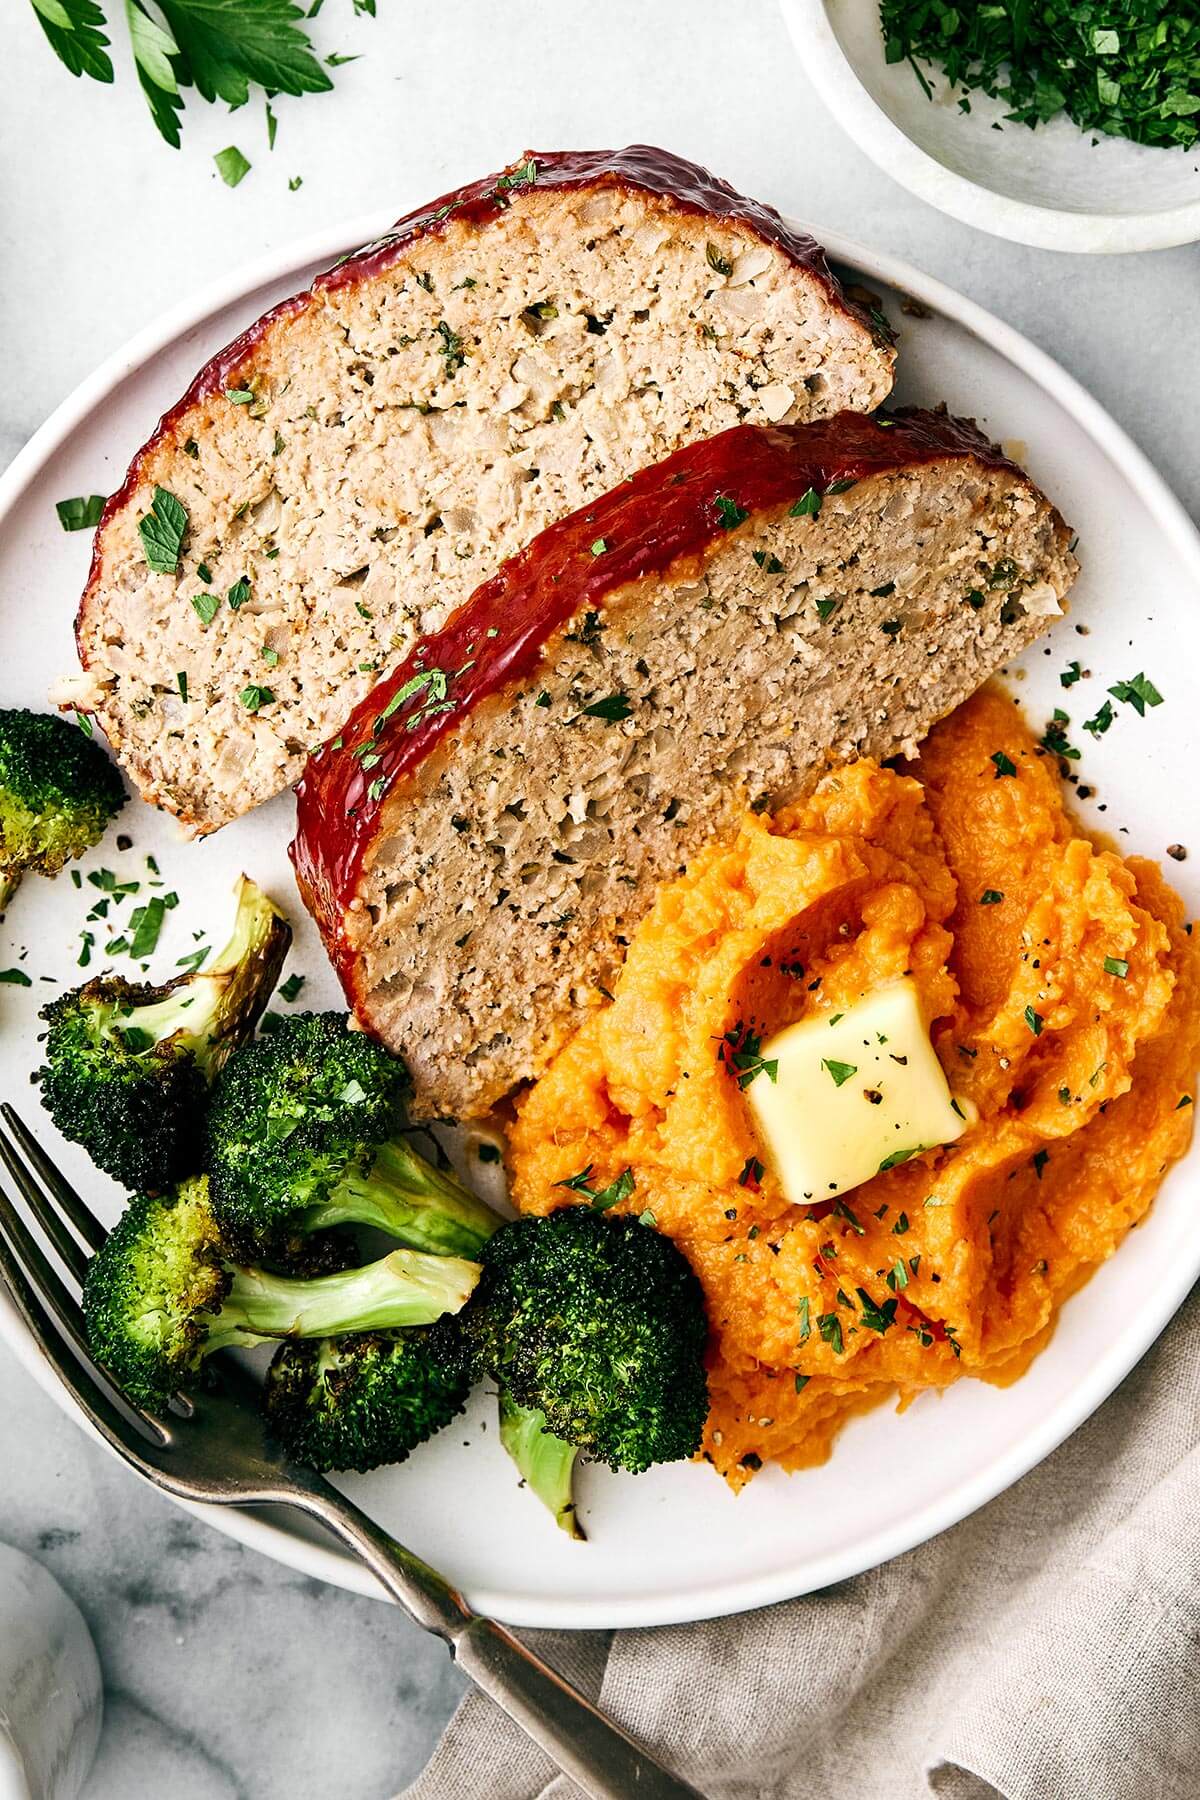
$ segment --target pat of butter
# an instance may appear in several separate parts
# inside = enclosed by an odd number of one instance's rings
[[[924,1024],[914,982],[905,978],[878,989],[842,1013],[807,1019],[783,1030],[761,1048],[764,1061],[778,1063],[776,1082],[761,1072],[745,1089],[765,1146],[788,1201],[808,1206],[842,1194],[921,1150],[956,1140],[975,1114],[969,1103],[954,1102]]]

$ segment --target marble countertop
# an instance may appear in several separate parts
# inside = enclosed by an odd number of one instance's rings
[[[1200,392],[1192,343],[1200,245],[1136,258],[1073,258],[1006,245],[939,216],[892,184],[841,135],[806,82],[772,0],[609,0],[599,9],[526,0],[517,21],[487,0],[380,0],[377,20],[329,0],[312,27],[320,51],[362,55],[337,71],[334,94],[277,103],[278,140],[268,155],[261,100],[235,115],[191,103],[180,153],[159,143],[122,55],[115,90],[72,80],[52,58],[29,7],[16,1],[5,24],[4,108],[0,109],[0,335],[0,466],[7,461],[79,379],[136,329],[228,266],[372,207],[401,210],[532,147],[659,142],[706,163],[751,194],[915,262],[999,313],[1064,363],[1119,419],[1200,518]],[[441,1649],[391,1609],[294,1574],[184,1516],[84,1439],[0,1346],[0,1537],[43,1559],[84,1609],[102,1657],[109,1699],[103,1743],[85,1800],[170,1793],[173,1800],[386,1800],[421,1766],[463,1686]],[[211,154],[234,141],[254,165],[236,191],[219,182]]]

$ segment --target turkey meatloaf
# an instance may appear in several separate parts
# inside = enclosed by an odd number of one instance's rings
[[[769,809],[803,791],[832,760],[909,753],[931,726],[1057,616],[1076,569],[1063,520],[1030,480],[966,422],[916,410],[876,421],[849,413],[802,427],[741,426],[685,448],[543,533],[488,580],[369,697],[303,776],[293,856],[300,884],[360,1023],[409,1060],[419,1115],[480,1116],[518,1082],[537,1075],[598,987],[611,981],[631,928],[651,906],[657,882],[676,874],[704,841],[734,828],[746,807]]]
[[[421,630],[433,629],[499,564],[548,524],[686,442],[743,421],[803,420],[877,405],[889,392],[894,351],[886,337],[840,290],[815,242],[698,167],[661,151],[637,147],[618,152],[536,154],[401,221],[388,236],[319,277],[308,292],[281,303],[208,364],[141,451],[103,514],[76,632],[85,679],[64,698],[93,712],[141,793],[201,833],[217,827],[281,790]]]

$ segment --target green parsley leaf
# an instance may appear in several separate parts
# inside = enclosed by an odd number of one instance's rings
[[[0,970],[0,983],[25,987],[32,987],[32,979],[22,970],[14,966],[5,970]]]
[[[594,702],[582,710],[580,717],[594,717],[609,722],[621,722],[633,716],[633,707],[626,695],[618,693]]]
[[[789,509],[789,516],[795,517],[808,516],[816,517],[820,513],[823,497],[815,488],[810,487]]]
[[[1139,673],[1128,681],[1120,681],[1110,687],[1107,692],[1119,701],[1132,705],[1139,717],[1144,716],[1147,707],[1156,707],[1162,703],[1162,695],[1143,673]]]
[[[706,243],[706,259],[708,266],[723,277],[731,277],[733,270],[733,264],[718,248],[712,241]]]
[[[810,1310],[810,1302],[809,1297],[805,1296],[798,1301],[797,1312],[800,1322],[800,1332],[799,1341],[801,1345],[807,1342],[811,1335]]]
[[[278,987],[278,994],[280,998],[290,1004],[296,1000],[305,984],[306,978],[303,974],[293,973]]]
[[[94,528],[99,522],[105,503],[106,496],[95,494],[85,497],[76,497],[56,502],[56,512],[62,529],[67,532]]]
[[[1003,902],[1004,896],[1002,891],[991,889],[985,889],[980,896],[979,904],[986,906],[994,905]]]
[[[820,1314],[817,1321],[818,1329],[822,1340],[829,1344],[837,1355],[843,1354],[844,1345],[840,1320],[835,1313]]]
[[[831,1076],[835,1086],[839,1088],[847,1081],[857,1073],[857,1066],[832,1059],[821,1058],[820,1066]]]
[[[228,602],[232,610],[236,611],[250,598],[251,584],[247,577],[243,576],[229,588],[227,596]]]
[[[593,541],[590,547],[591,553],[593,557],[598,557],[606,553],[609,547],[606,541],[603,537],[599,537]]]
[[[1065,688],[1069,688],[1081,679],[1083,674],[1081,666],[1077,659],[1069,664],[1067,669],[1061,672],[1059,676],[1060,684]]]
[[[134,960],[144,960],[152,954],[156,947],[165,915],[166,907],[164,897],[154,896],[143,906],[134,909],[129,921],[130,944],[129,953]]]
[[[898,1301],[894,1298],[887,1301],[881,1306],[876,1305],[865,1289],[858,1285],[856,1292],[859,1298],[863,1324],[883,1336],[894,1324]]]
[[[1036,1037],[1042,1034],[1044,1022],[1043,1016],[1030,1005],[1026,1005],[1023,1015],[1026,1024],[1031,1033]]]
[[[220,597],[207,592],[193,596],[191,603],[202,624],[206,626],[211,623],[217,612],[221,603]]]
[[[723,530],[730,531],[737,527],[749,517],[748,511],[740,507],[734,499],[725,495],[718,494],[714,498],[714,505],[717,511],[719,524]]]
[[[182,702],[186,704],[188,699],[188,677],[186,671],[179,671],[176,677],[177,685],[180,696]]]
[[[233,188],[240,184],[252,166],[248,160],[237,147],[231,145],[215,154],[213,159],[220,177],[226,185]]]
[[[1015,777],[1017,773],[1016,766],[1003,750],[992,754],[990,759],[996,769],[994,778],[1007,777]]]
[[[150,511],[140,519],[138,527],[146,562],[154,572],[177,574],[180,551],[188,522],[188,513],[182,503],[167,490],[156,486]]]
[[[270,688],[256,684],[248,684],[239,694],[240,703],[251,713],[255,713],[265,705],[274,701],[275,697],[273,692]]]
[[[1114,721],[1115,716],[1110,700],[1105,700],[1095,715],[1090,719],[1084,721],[1084,729],[1097,738],[1106,733]]]
[[[809,1375],[797,1373],[794,1379],[794,1387],[797,1394],[801,1393],[808,1384],[811,1378]]]
[[[32,0],[38,21],[56,55],[73,76],[84,74],[103,83],[112,83],[114,79],[113,65],[106,52],[111,42],[105,34],[106,22],[103,12],[92,0]]]

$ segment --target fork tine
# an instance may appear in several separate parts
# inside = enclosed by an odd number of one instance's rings
[[[65,1346],[59,1327],[31,1285],[6,1238],[0,1232],[0,1272],[40,1352],[91,1423],[117,1453],[142,1474],[153,1477],[153,1467],[133,1439],[137,1432],[93,1375],[91,1363],[81,1364]]]
[[[93,1362],[81,1309],[23,1222],[5,1191],[0,1187],[0,1246],[8,1249],[8,1263],[19,1263],[31,1292],[37,1295],[39,1303],[56,1321],[59,1332],[65,1337],[83,1363],[91,1367]],[[121,1393],[122,1402],[156,1435],[165,1440],[166,1434],[162,1424],[153,1416],[131,1402]]]
[[[106,1239],[107,1231],[34,1138],[12,1105],[6,1101],[0,1107],[0,1113],[27,1159],[32,1164],[45,1186],[91,1250],[97,1251]]]
[[[70,1231],[52,1201],[48,1200],[42,1189],[32,1177],[4,1133],[0,1129],[0,1157],[39,1226],[52,1243],[69,1272],[82,1284],[89,1258]]]

